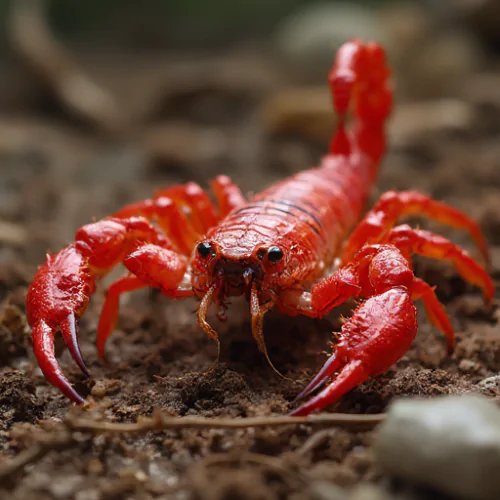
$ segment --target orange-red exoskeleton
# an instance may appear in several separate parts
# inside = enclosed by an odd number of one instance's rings
[[[48,258],[36,275],[28,293],[27,309],[35,354],[46,379],[74,402],[84,403],[61,372],[54,353],[54,335],[59,329],[76,363],[87,373],[78,344],[77,319],[84,313],[97,280],[121,262],[129,273],[109,286],[98,326],[97,348],[103,358],[105,343],[116,323],[120,294],[152,286],[168,297],[177,299],[194,295],[201,300],[197,315],[199,326],[218,343],[216,331],[206,322],[207,310],[215,304],[223,320],[228,296],[245,295],[249,299],[253,334],[260,350],[267,355],[263,334],[263,316],[273,307],[288,315],[322,316],[352,296],[361,300],[348,321],[343,325],[333,354],[299,398],[318,393],[291,413],[300,416],[329,405],[369,377],[383,373],[409,350],[417,330],[415,300],[422,299],[431,322],[446,335],[450,351],[454,345],[454,334],[448,316],[429,285],[413,275],[411,260],[413,253],[452,262],[464,280],[481,288],[487,302],[494,296],[494,286],[486,271],[468,253],[443,237],[396,223],[401,216],[419,214],[471,233],[486,263],[488,259],[487,247],[478,225],[458,210],[413,191],[385,193],[359,223],[385,149],[384,127],[393,102],[384,51],[379,45],[352,40],[340,48],[328,78],[339,123],[328,152],[317,167],[302,172],[272,186],[247,201],[236,186],[224,175],[216,178],[211,185],[217,206],[197,184],[190,183],[161,190],[154,198],[131,204],[112,216],[78,229],[74,243]],[[353,127],[347,131],[344,125],[348,111],[354,115]]]

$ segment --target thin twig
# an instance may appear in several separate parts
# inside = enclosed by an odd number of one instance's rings
[[[335,426],[357,430],[369,430],[373,428],[384,420],[385,414],[362,415],[338,414],[322,414],[303,417],[280,416],[276,417],[261,417],[236,419],[220,418],[188,417],[172,417],[156,409],[151,417],[143,417],[135,423],[120,423],[100,421],[69,416],[63,421],[64,429],[58,429],[51,435],[37,444],[22,452],[9,462],[4,465],[0,466],[0,481],[12,476],[27,466],[40,460],[52,451],[65,449],[75,445],[77,441],[72,432],[77,432],[94,434],[109,433],[123,434],[127,433],[141,433],[171,429],[207,428],[214,429],[244,429],[260,427],[271,427],[301,424]]]
[[[321,446],[325,443],[331,438],[335,436],[337,429],[329,429],[323,429],[311,435],[304,443],[301,447],[296,450],[297,455],[306,455]]]
[[[125,423],[103,422],[82,418],[67,418],[64,423],[72,430],[84,432],[100,433],[104,432],[115,433],[137,433],[170,429],[209,428],[242,429],[261,427],[271,427],[303,424],[337,426],[350,429],[369,430],[373,428],[384,420],[386,414],[359,415],[341,414],[337,413],[312,415],[304,417],[281,416],[275,417],[262,417],[235,419],[221,418],[186,417],[174,417],[156,410],[151,418],[143,418],[135,423]]]

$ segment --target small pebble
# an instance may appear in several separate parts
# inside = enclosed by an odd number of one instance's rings
[[[362,483],[354,488],[349,497],[348,500],[392,500],[394,497],[377,486],[370,484],[366,484]]]
[[[431,400],[418,400],[414,399],[400,400],[391,406],[386,421],[382,424],[375,448],[376,455],[383,468],[394,475],[432,488],[460,499],[475,500],[492,500],[500,498],[500,409],[487,398],[476,395],[438,397]]]
[[[478,365],[475,361],[467,359],[462,359],[459,363],[458,367],[460,371],[464,372],[465,373],[473,373],[478,369]]]
[[[315,500],[348,500],[348,495],[344,489],[330,482],[326,481],[316,481],[311,484],[311,488]]]
[[[101,381],[97,381],[91,390],[91,395],[96,398],[100,399],[107,395],[107,388],[105,384]]]

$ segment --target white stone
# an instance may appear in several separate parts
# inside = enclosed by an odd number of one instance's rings
[[[398,401],[390,407],[387,419],[381,426],[375,449],[378,458],[383,468],[390,473],[417,483],[426,485],[461,499],[474,500],[495,500],[500,498],[500,410],[492,401],[478,395],[467,395],[463,396],[447,396],[430,400],[420,400],[410,399]]]

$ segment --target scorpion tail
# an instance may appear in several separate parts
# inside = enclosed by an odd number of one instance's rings
[[[334,135],[330,145],[330,153],[349,156],[353,152],[361,152],[367,155],[374,163],[374,169],[373,176],[375,176],[378,164],[385,150],[386,144],[384,126],[392,107],[392,90],[389,85],[390,71],[386,64],[386,57],[384,49],[373,41],[365,44],[356,39],[342,45],[338,50],[335,62],[329,75],[329,81],[335,110],[339,117],[337,130]],[[352,130],[347,132],[345,128],[346,115],[350,111],[354,114],[355,120]]]

